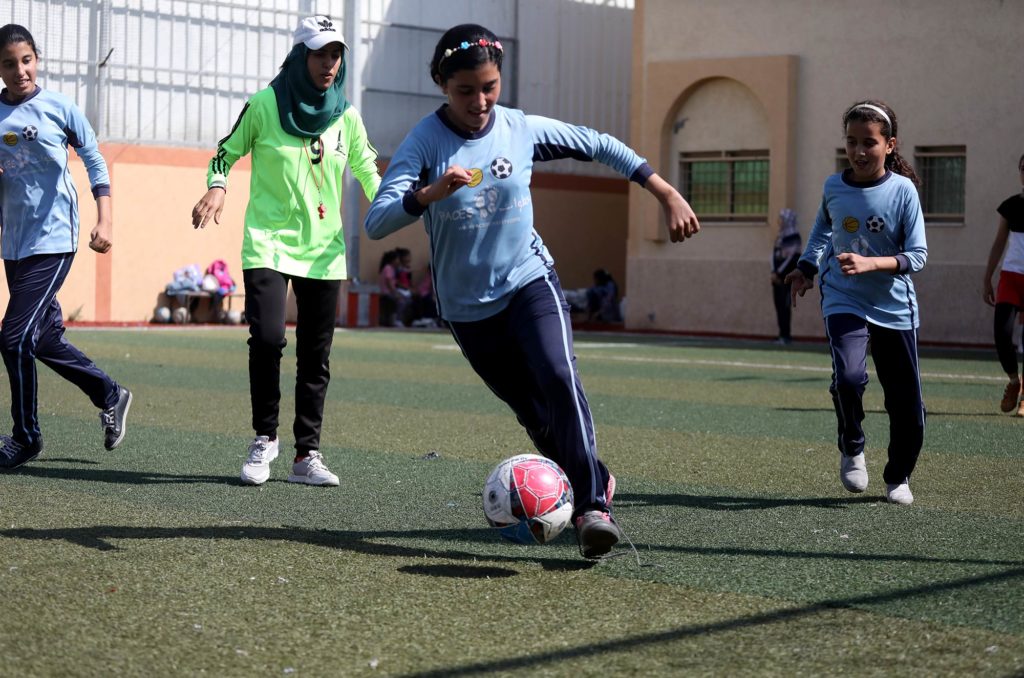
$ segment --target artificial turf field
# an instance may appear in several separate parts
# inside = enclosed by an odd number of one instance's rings
[[[514,418],[477,378],[444,332],[339,331],[335,339],[322,448],[341,488],[312,488],[287,483],[294,363],[291,344],[283,366],[282,449],[269,483],[259,488],[240,486],[238,475],[250,437],[245,329],[116,331],[71,329],[68,337],[135,394],[124,445],[104,452],[96,411],[82,394],[41,366],[40,417],[47,449],[37,461],[0,477],[0,598],[3,610],[0,676],[127,675],[295,676],[516,674],[521,675],[1023,675],[1024,658],[1024,420],[997,413],[1003,378],[993,354],[921,354],[929,426],[909,508],[885,504],[881,476],[888,428],[874,375],[866,400],[870,488],[862,495],[848,494],[838,482],[828,355],[821,344],[784,349],[754,342],[716,342],[677,338],[577,335],[576,354],[595,420],[601,455],[619,480],[615,513],[637,550],[596,564],[580,559],[571,530],[549,546],[523,547],[502,541],[483,521],[479,491],[489,470],[502,458],[532,449]]]

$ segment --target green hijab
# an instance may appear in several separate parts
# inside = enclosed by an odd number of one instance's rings
[[[309,75],[307,64],[308,47],[300,43],[294,46],[286,58],[279,73],[269,84],[275,91],[281,126],[286,133],[299,137],[315,139],[344,113],[349,105],[344,93],[346,67],[344,53],[336,79],[326,91],[319,90],[313,83]]]

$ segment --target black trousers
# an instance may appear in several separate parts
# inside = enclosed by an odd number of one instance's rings
[[[575,515],[588,510],[606,508],[606,489],[609,471],[598,458],[592,415],[576,368],[569,309],[554,271],[530,283],[515,293],[508,307],[494,316],[475,322],[450,322],[450,331],[473,368],[495,394],[510,407],[540,453],[558,463],[565,472],[573,489]]]
[[[1017,348],[1013,342],[1013,333],[1018,311],[1017,307],[1009,303],[999,303],[995,305],[994,324],[994,336],[997,353],[1001,366],[1007,375],[1019,375],[1018,368]],[[1022,337],[1022,348],[1024,348],[1024,337]]]
[[[293,426],[296,452],[301,455],[319,449],[325,399],[330,378],[329,357],[334,334],[336,311],[340,287],[340,280],[317,280],[288,275],[271,269],[244,269],[245,315],[250,328],[249,349],[249,370],[253,428],[257,435],[276,436],[279,422],[280,388],[280,362],[286,344],[285,325],[287,290],[290,281],[295,296],[297,308],[296,339],[297,368],[295,394],[295,418]]]
[[[779,337],[786,340],[791,339],[791,310],[792,306],[791,293],[791,284],[773,284],[772,286],[774,303],[779,331]]]
[[[896,330],[875,325],[853,314],[834,314],[824,319],[833,362],[833,380],[830,388],[838,422],[838,445],[840,452],[853,457],[864,450],[865,436],[861,423],[864,419],[863,396],[868,380],[866,360],[869,338],[871,354],[884,395],[884,406],[889,416],[890,439],[888,449],[888,460],[883,473],[884,482],[891,484],[902,483],[911,476],[923,445],[926,414],[922,395],[917,350],[917,330]]]
[[[37,412],[37,359],[83,391],[98,409],[107,409],[117,402],[119,386],[78,349],[66,340],[61,308],[55,297],[65,280],[74,259],[74,253],[36,255],[18,260],[4,260],[4,266],[10,296],[0,332],[0,348],[9,378],[12,398],[13,437],[20,442],[30,445],[41,438]]]

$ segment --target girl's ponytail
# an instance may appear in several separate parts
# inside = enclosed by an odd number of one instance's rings
[[[920,187],[921,183],[913,168],[908,161],[899,154],[898,150],[894,149],[892,153],[888,155],[885,161],[885,166],[893,172],[906,177],[912,181],[916,187]]]

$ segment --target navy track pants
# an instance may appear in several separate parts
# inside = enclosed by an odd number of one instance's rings
[[[838,448],[844,455],[855,456],[865,448],[863,396],[868,380],[866,359],[869,341],[871,354],[884,395],[884,406],[889,416],[890,439],[888,449],[888,460],[882,476],[887,484],[902,483],[911,476],[923,445],[926,414],[923,400],[918,359],[916,330],[896,330],[875,325],[853,314],[834,314],[824,319],[833,362],[833,379],[830,387],[838,423]]]
[[[607,507],[605,494],[610,472],[598,458],[592,415],[576,368],[569,311],[556,274],[552,271],[544,277],[533,281],[514,294],[508,306],[497,314],[478,322],[450,322],[450,331],[472,367],[494,393],[510,407],[540,453],[558,463],[568,476],[573,489],[575,514]]]
[[[28,445],[41,439],[37,410],[38,379],[35,360],[39,360],[83,391],[98,409],[108,409],[117,403],[119,386],[78,349],[66,340],[61,308],[55,297],[67,276],[74,258],[74,253],[36,255],[18,260],[4,260],[4,266],[10,297],[0,330],[0,348],[10,382],[12,402],[13,438]]]

